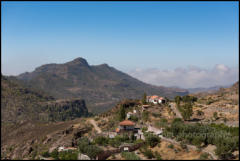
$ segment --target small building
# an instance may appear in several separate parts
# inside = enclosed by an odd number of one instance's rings
[[[166,102],[166,100],[162,97],[155,95],[151,96],[147,96],[146,102],[149,102],[155,104],[161,104]]]
[[[138,132],[133,135],[137,138],[136,139],[146,140],[145,139],[145,138],[143,133],[141,129],[138,129]]]
[[[131,148],[134,144],[130,143],[123,143],[123,144],[119,146],[120,150],[122,151],[129,152]]]
[[[115,132],[109,132],[108,135],[109,138],[116,138],[114,137],[118,134]]]
[[[158,96],[157,95],[153,95],[153,96],[146,97],[148,98],[147,101],[148,102],[150,102],[156,104],[158,103]]]
[[[119,127],[120,131],[123,130],[134,130],[135,124],[135,123],[129,120],[125,120],[119,123]]]
[[[159,97],[158,102],[160,104],[167,102],[166,101],[163,97]]]

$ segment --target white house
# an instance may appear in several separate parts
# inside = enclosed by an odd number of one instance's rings
[[[145,139],[144,135],[141,129],[139,129],[137,133],[133,135],[137,138],[135,139],[140,139],[145,140]]]
[[[150,102],[156,104],[157,104],[160,103],[158,104],[165,103],[165,99],[162,97],[155,95],[151,96],[147,96],[147,100],[145,101]]]
[[[167,102],[166,101],[163,97],[159,97],[158,102],[159,104]]]

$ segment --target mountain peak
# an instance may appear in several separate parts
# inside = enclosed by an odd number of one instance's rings
[[[86,59],[79,57],[77,58],[72,61],[68,62],[68,64],[78,65],[89,66],[88,61],[87,63]]]

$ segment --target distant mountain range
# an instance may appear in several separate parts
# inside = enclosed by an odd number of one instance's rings
[[[188,92],[192,94],[195,93],[203,92],[207,92],[211,93],[216,91],[220,89],[221,88],[227,88],[233,86],[231,85],[227,85],[223,86],[215,86],[207,88],[189,88],[186,90],[190,91]]]
[[[94,113],[100,113],[105,111],[113,107],[118,102],[123,99],[127,98],[128,99],[132,98],[133,99],[140,98],[145,91],[149,95],[155,94],[172,98],[178,95],[184,95],[188,94],[188,91],[183,89],[177,88],[173,88],[161,87],[148,84],[140,81],[116,69],[105,64],[97,65],[89,65],[85,59],[81,58],[77,58],[72,61],[62,64],[49,64],[43,65],[37,68],[32,72],[27,72],[19,75],[16,79],[22,80],[29,87],[43,90],[47,93],[58,99],[73,98],[79,98],[84,99],[89,110]]]

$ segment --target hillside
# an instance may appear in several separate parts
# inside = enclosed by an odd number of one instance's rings
[[[30,86],[35,88],[39,88],[47,92],[53,96],[60,99],[65,98],[81,98],[85,100],[88,108],[92,112],[96,113],[100,113],[106,111],[111,108],[119,101],[126,98],[131,99],[135,99],[141,97],[144,92],[148,94],[155,94],[165,96],[171,98],[177,95],[183,95],[188,94],[187,90],[172,88],[160,87],[147,84],[140,81],[126,74],[111,67],[106,64],[98,65],[89,65],[85,59],[81,58],[77,58],[72,61],[62,64],[49,64],[38,67],[33,72],[20,74],[17,78],[26,82]]]
[[[196,94],[192,94],[197,97],[198,97],[198,101],[196,103],[194,109],[196,118],[197,116],[197,111],[202,111],[204,114],[204,120],[205,122],[209,122],[224,123],[231,126],[239,126],[239,82],[237,82],[228,88],[220,88],[219,90],[212,93],[203,92]],[[214,112],[217,117],[218,118],[213,118]]]
[[[84,100],[78,99],[80,100],[57,100],[51,96],[48,96],[46,93],[29,88],[23,86],[21,82],[8,77],[2,76],[1,79],[1,121],[2,125],[9,123],[15,123],[25,121],[57,121],[68,120],[88,115],[88,111],[85,104]]]

